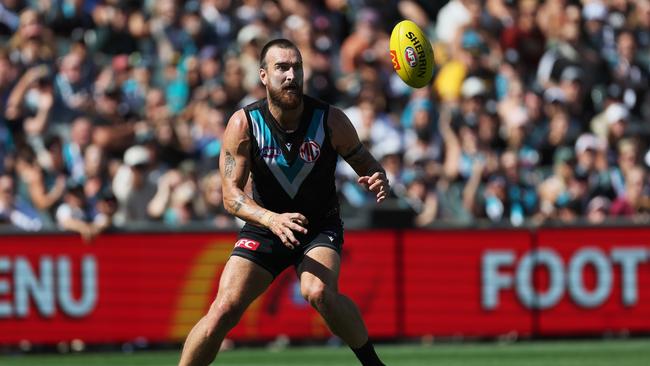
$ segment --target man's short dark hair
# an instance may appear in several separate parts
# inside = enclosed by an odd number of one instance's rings
[[[273,47],[277,47],[285,49],[293,49],[300,54],[299,50],[295,44],[289,40],[284,38],[278,38],[280,39],[275,39],[268,42],[264,45],[261,51],[260,58],[260,68],[266,68],[267,66],[265,58],[268,51],[270,49]]]

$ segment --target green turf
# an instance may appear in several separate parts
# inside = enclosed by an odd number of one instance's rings
[[[645,366],[650,364],[650,339],[634,339],[636,340],[584,341],[544,341],[503,344],[496,343],[438,344],[431,346],[378,346],[378,351],[388,366],[424,366],[428,365],[463,366],[498,366],[522,365],[539,366],[572,366],[576,365],[595,366]],[[351,351],[344,347],[334,348],[321,347],[319,348],[291,348],[279,351],[272,351],[260,348],[242,348],[222,353],[217,360],[216,365],[249,366],[288,366],[295,365],[318,366],[359,366]],[[139,351],[134,353],[86,353],[62,355],[0,355],[0,365],[5,366],[73,366],[154,365],[159,366],[176,364],[179,352],[161,351]]]

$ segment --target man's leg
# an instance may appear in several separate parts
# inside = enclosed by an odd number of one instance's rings
[[[209,365],[215,358],[221,343],[228,332],[236,325],[246,309],[256,298],[266,290],[273,280],[271,273],[249,260],[236,256],[231,256],[223,270],[216,299],[212,304],[208,312],[194,327],[189,334],[184,345],[179,366],[198,365]]]
[[[364,365],[383,365],[379,360],[372,346],[369,342],[367,330],[357,306],[347,297],[338,292],[338,279],[340,267],[340,257],[336,251],[328,247],[315,247],[308,252],[298,268],[302,295],[323,317],[332,332],[346,342]]]

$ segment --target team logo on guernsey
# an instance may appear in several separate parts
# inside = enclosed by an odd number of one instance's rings
[[[257,250],[260,244],[259,242],[251,239],[241,238],[243,239],[240,239],[236,242],[234,247],[237,248],[241,248],[250,250],[255,251]]]
[[[316,161],[320,155],[320,145],[313,140],[308,140],[301,145],[299,153],[301,158],[305,161],[309,163]]]

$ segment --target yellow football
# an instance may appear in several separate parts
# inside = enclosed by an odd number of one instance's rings
[[[390,51],[393,67],[396,72],[405,83],[412,87],[419,88],[426,86],[431,80],[433,76],[434,64],[433,50],[431,44],[428,39],[419,27],[413,22],[408,20],[404,20],[395,25],[392,31],[390,39]]]

